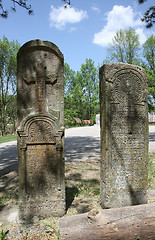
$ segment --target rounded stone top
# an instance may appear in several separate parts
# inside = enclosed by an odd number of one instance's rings
[[[24,53],[25,51],[27,52],[29,50],[33,50],[31,51],[38,50],[43,50],[53,52],[60,58],[61,58],[63,61],[64,57],[62,53],[57,46],[53,43],[49,41],[45,41],[38,39],[34,40],[32,40],[25,43],[19,50],[17,56],[20,57],[20,55]]]
[[[121,103],[128,102],[129,99],[132,99],[133,102],[138,103],[143,102],[141,101],[146,101],[147,91],[148,93],[147,86],[147,77],[145,71],[146,70],[141,67],[136,65],[125,63],[111,63],[107,64],[104,64],[100,69],[100,79],[105,79],[105,81],[109,82],[114,89],[115,95],[116,96],[112,98],[118,103]]]
[[[118,62],[120,63],[110,63],[104,64],[104,65],[100,67],[100,72],[104,72],[103,71],[111,75],[115,74],[118,70],[119,71],[123,69],[127,69],[125,70],[131,69],[139,72],[140,73],[141,71],[141,74],[145,75],[145,69],[137,65],[130,64],[126,63]]]

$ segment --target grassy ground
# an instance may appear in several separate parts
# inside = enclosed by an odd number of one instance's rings
[[[148,181],[149,189],[151,189],[155,190],[155,153],[153,153],[149,155],[148,171]]]
[[[87,212],[93,208],[100,207],[99,192],[100,194],[99,171],[99,159],[92,159],[84,162],[74,163],[67,163],[65,167],[66,177],[66,203],[67,207],[66,216]],[[28,240],[32,239],[43,240],[50,240],[59,239],[58,219],[48,219],[41,221],[35,225],[34,223],[33,231],[31,227],[31,231],[22,229],[19,233],[13,225],[13,227],[10,225],[2,226],[1,232],[5,233],[9,228],[9,233],[7,233],[8,239],[21,240]],[[8,206],[12,206],[18,203],[18,179],[17,172],[14,171],[1,177],[0,182],[0,187],[1,191],[0,196],[0,209],[4,209],[8,207]],[[15,237],[20,234],[20,237]]]
[[[2,137],[1,135],[0,139],[0,143],[12,141],[16,141],[17,139],[17,135],[15,134],[13,135],[7,135]]]
[[[72,163],[67,163],[65,167],[66,177],[66,193],[67,209],[66,216],[88,212],[90,210],[94,208],[100,208],[100,187],[99,170],[100,168],[99,159],[92,159],[84,162]],[[8,235],[8,239],[20,240],[50,240],[59,239],[58,219],[47,219],[33,225],[30,231],[28,228],[22,229],[19,233],[14,225],[14,231],[7,225],[1,229],[0,234],[5,232],[9,229],[10,233],[6,234],[7,237]],[[12,172],[5,175],[0,179],[0,187],[1,191],[0,196],[0,209],[17,204],[18,198],[18,179],[17,172]],[[155,152],[149,156],[149,189],[155,189]],[[7,239],[0,236],[0,240]],[[16,238],[18,234],[20,237]]]

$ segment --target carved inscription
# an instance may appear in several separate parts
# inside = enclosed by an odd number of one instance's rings
[[[30,125],[29,130],[29,142],[36,143],[42,143],[40,142],[47,143],[53,141],[55,141],[54,133],[54,129],[53,131],[51,124],[48,124],[50,123],[43,121],[39,120],[34,122]]]
[[[45,145],[28,145],[27,147],[26,156],[27,160],[26,165],[26,171],[27,173],[26,178],[27,184],[29,187],[27,188],[28,192],[28,194],[32,195],[37,194],[39,195],[45,193],[47,189],[51,192],[56,188],[57,184],[58,165],[57,158],[57,154],[55,145],[47,145],[43,144]]]
[[[115,135],[121,135],[119,134],[128,135],[129,133],[129,136],[134,138],[135,135],[137,135],[140,140],[140,134],[142,138],[145,137],[144,131],[145,132],[146,132],[146,128],[145,124],[146,120],[146,106],[142,105],[138,105],[134,104],[122,107],[122,104],[111,104],[110,111],[111,120],[110,124],[111,133]]]
[[[135,66],[127,64],[110,64],[103,66],[100,71],[100,87],[101,115],[101,163],[101,203],[103,207],[121,207],[129,205],[146,203],[147,176],[148,172],[147,168],[148,154],[148,132],[147,109],[146,95],[147,91],[146,81],[146,76],[144,70]],[[109,80],[110,77],[113,80]]]

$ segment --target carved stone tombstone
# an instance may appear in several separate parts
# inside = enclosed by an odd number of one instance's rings
[[[64,131],[63,127],[64,123],[64,79],[63,75],[64,67],[64,58],[57,46],[50,42],[38,40],[32,40],[21,47],[18,53],[18,87],[17,91],[18,117],[18,157],[19,179],[19,188],[20,186],[19,198],[20,217],[23,219],[33,219],[33,217],[43,218],[47,217],[64,215],[65,211],[65,194],[64,171]]]
[[[107,64],[100,68],[100,99],[101,109],[100,113],[101,119],[100,118],[101,132],[101,204],[102,208],[120,207],[131,205],[142,204],[147,202],[147,198],[146,194],[147,188],[148,170],[147,166],[148,162],[148,120],[147,97],[148,92],[147,87],[147,81],[145,71],[140,67],[128,64],[117,63],[115,64]]]

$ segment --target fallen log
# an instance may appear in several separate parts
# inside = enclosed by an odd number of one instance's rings
[[[94,209],[87,213],[66,217],[64,217],[59,220],[60,234],[62,240],[123,240],[155,240],[155,203],[147,204],[120,208],[106,209]]]

